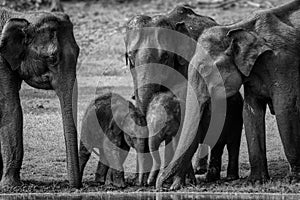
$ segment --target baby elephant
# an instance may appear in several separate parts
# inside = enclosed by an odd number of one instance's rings
[[[82,177],[85,166],[90,157],[93,148],[99,148],[99,160],[95,176],[95,180],[103,184],[112,184],[118,187],[125,187],[123,164],[131,147],[136,149],[139,167],[138,185],[142,183],[145,162],[143,154],[146,152],[148,131],[145,117],[135,108],[133,104],[117,94],[111,93],[107,93],[97,98],[89,105],[83,118],[82,125],[81,137],[79,155],[79,160],[81,176]]]
[[[162,93],[159,93],[155,95],[150,103],[148,108],[146,117],[149,131],[149,146],[153,161],[151,172],[147,181],[149,185],[154,185],[161,166],[161,161],[158,149],[160,145],[163,141],[165,142],[164,163],[164,167],[166,167],[172,159],[177,146],[180,134],[181,108],[184,108],[184,103],[171,92],[166,92]],[[194,173],[188,175],[188,178],[191,178],[195,183]],[[190,172],[193,172],[191,164]]]

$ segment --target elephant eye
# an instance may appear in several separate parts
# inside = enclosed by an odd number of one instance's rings
[[[125,55],[126,59],[126,64],[129,64],[130,69],[134,68],[134,62],[133,62],[135,55],[134,57],[135,53],[136,52],[129,51],[131,52],[127,52]]]

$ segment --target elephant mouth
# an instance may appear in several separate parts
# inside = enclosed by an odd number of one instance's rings
[[[53,90],[52,83],[51,85],[52,74],[49,72],[47,72],[45,73],[40,76],[35,76],[28,79],[25,79],[24,81],[31,86],[39,89]]]

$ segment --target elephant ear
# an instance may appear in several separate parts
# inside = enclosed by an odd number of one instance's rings
[[[193,45],[193,41],[191,37],[190,39],[190,35],[188,30],[184,22],[177,22],[174,29],[184,35],[178,36],[177,35],[178,38],[174,41],[177,41],[176,58],[177,63],[175,63],[180,65],[174,67],[178,68],[188,64],[192,57],[194,52],[195,45]]]
[[[20,65],[25,55],[26,46],[28,41],[28,37],[27,30],[30,24],[26,19],[12,18],[7,21],[2,30],[0,42],[0,52],[3,57],[9,64],[13,70],[17,69]]]
[[[116,122],[115,122],[113,118],[110,123],[108,128],[110,128],[108,129],[112,131],[110,132],[112,132],[114,136],[118,136],[119,135],[123,132]]]
[[[256,33],[248,31],[246,31],[243,29],[233,29],[235,30],[230,30],[226,35],[232,39],[230,47],[225,51],[229,52],[233,55],[234,61],[236,65],[240,71],[245,77],[249,76],[252,69],[255,63],[259,56],[268,51],[272,51],[272,49],[267,45],[265,40],[257,35]]]

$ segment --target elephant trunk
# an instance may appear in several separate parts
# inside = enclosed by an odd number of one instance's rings
[[[79,167],[78,150],[77,132],[76,128],[77,118],[77,109],[78,91],[76,79],[72,78],[73,79],[66,81],[69,82],[61,86],[58,90],[57,94],[59,98],[62,112],[63,129],[64,133],[66,149],[67,159],[67,166],[68,178],[71,187],[80,188],[81,186],[81,180]]]
[[[144,115],[146,115],[149,104],[151,100],[155,93],[160,91],[160,86],[157,84],[146,84],[142,86],[138,89],[138,96],[137,105],[140,110],[141,110]]]

